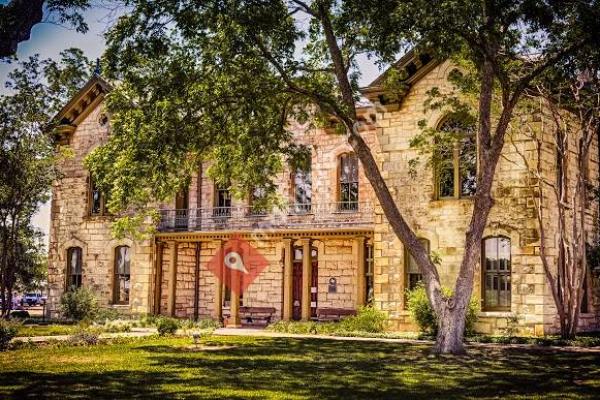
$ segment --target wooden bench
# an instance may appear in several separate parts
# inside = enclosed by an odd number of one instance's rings
[[[356,315],[356,310],[352,309],[332,308],[317,308],[317,320],[321,322],[335,322],[339,321],[343,318],[348,316],[352,316]]]
[[[259,326],[264,327],[271,323],[272,318],[276,311],[276,309],[272,307],[259,307],[241,306],[239,310],[240,320],[243,326]],[[225,310],[224,308],[223,313],[223,317],[227,319],[231,317],[231,313],[229,309]]]
[[[259,307],[241,306],[240,309],[240,318],[243,325],[258,326],[266,326],[271,323],[272,318],[276,311],[276,309],[272,307]]]

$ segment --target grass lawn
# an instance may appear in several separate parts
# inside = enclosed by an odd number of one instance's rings
[[[525,349],[471,349],[468,357],[428,358],[428,346],[377,342],[348,342],[312,339],[229,337],[213,337],[203,339],[204,349],[193,351],[190,339],[182,338],[132,340],[124,344],[113,344],[88,347],[45,347],[12,351],[0,354],[0,398],[108,399],[133,398],[160,398],[164,400],[185,398],[216,399],[276,398],[281,399],[465,399],[469,398],[510,399],[591,399],[600,397],[600,353],[536,351]]]
[[[47,325],[23,325],[19,327],[17,336],[23,337],[44,336],[71,335],[79,329],[77,325],[70,325],[51,324]]]

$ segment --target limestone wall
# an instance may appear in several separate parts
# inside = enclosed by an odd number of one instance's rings
[[[98,106],[83,120],[69,139],[67,146],[72,150],[73,156],[60,164],[62,176],[54,183],[52,193],[48,276],[49,286],[49,313],[56,315],[59,299],[65,289],[66,281],[66,257],[68,248],[77,246],[82,248],[83,274],[83,286],[90,288],[96,293],[102,305],[117,308],[123,312],[143,313],[150,312],[149,304],[152,276],[153,249],[151,239],[135,243],[129,239],[115,240],[112,236],[110,226],[111,217],[102,216],[90,216],[88,208],[89,184],[89,173],[83,165],[84,158],[91,150],[105,141],[108,136],[108,126],[100,124],[100,117],[103,112],[102,107]],[[120,245],[127,245],[131,247],[131,264],[130,301],[129,305],[113,305],[114,256],[115,248]]]
[[[409,145],[410,139],[420,132],[419,121],[423,119],[431,126],[437,126],[445,115],[439,111],[425,111],[426,92],[433,87],[439,87],[442,92],[451,89],[446,78],[453,67],[445,61],[414,85],[399,107],[377,107],[378,142],[382,145],[378,157],[383,174],[402,212],[419,237],[429,239],[432,252],[436,252],[442,260],[439,270],[443,285],[453,287],[462,257],[465,235],[472,209],[472,199],[439,199],[435,197],[433,172],[431,167],[423,163],[423,156],[415,177],[410,175],[408,162],[420,156]],[[535,192],[531,186],[528,171],[519,152],[524,152],[530,156],[534,145],[515,130],[511,134],[511,143],[507,143],[497,169],[493,194],[496,203],[491,213],[484,237],[502,235],[511,238],[512,279],[511,312],[482,312],[477,328],[484,333],[498,332],[511,322],[511,316],[518,315],[517,325],[522,333],[539,334],[551,330],[554,317],[539,254],[539,235],[535,213]],[[415,330],[405,309],[405,249],[392,231],[380,209],[376,218],[374,242],[375,260],[375,305],[388,312],[394,322],[394,328],[401,330]],[[475,279],[474,295],[481,299],[481,276],[478,269]],[[548,218],[552,218],[552,210],[548,210]]]

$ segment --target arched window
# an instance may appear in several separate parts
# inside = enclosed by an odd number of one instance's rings
[[[130,295],[130,247],[126,246],[119,246],[115,248],[114,284],[114,304],[128,304]]]
[[[482,259],[482,285],[483,309],[490,311],[510,311],[511,303],[511,242],[509,238],[498,236],[496,237],[490,237],[483,240]]]
[[[354,211],[358,210],[359,192],[358,169],[358,161],[357,156],[353,153],[344,153],[339,158],[339,211]]]
[[[422,280],[422,274],[416,262],[413,257],[408,248],[405,247],[405,273],[406,277],[405,284],[406,289],[411,290],[415,289]],[[421,237],[419,240],[425,248],[428,254],[430,251],[430,244],[428,240]]]
[[[293,205],[292,212],[299,214],[309,213],[311,211],[312,193],[312,184],[311,169],[309,165],[306,169],[298,168],[293,172],[291,177],[292,185],[292,201]]]
[[[476,178],[477,158],[475,132],[475,128],[472,124],[453,118],[448,118],[440,125],[439,130],[445,133],[443,143],[439,143],[437,147],[435,156],[436,174],[436,189],[438,198],[454,198],[469,197],[474,195],[476,190]]]
[[[82,286],[82,249],[79,247],[70,247],[67,251],[67,257],[66,280],[66,290],[73,290],[78,288]]]

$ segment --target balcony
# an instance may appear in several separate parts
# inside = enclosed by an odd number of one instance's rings
[[[276,208],[269,212],[248,207],[222,207],[191,209],[160,209],[161,218],[158,228],[160,232],[186,231],[192,232],[230,230],[281,229],[303,229],[357,227],[371,227],[374,220],[374,211],[371,203],[348,202],[337,202],[321,204],[292,204],[282,209]]]

